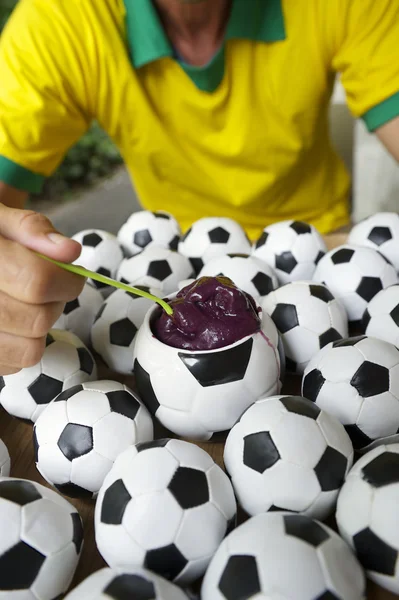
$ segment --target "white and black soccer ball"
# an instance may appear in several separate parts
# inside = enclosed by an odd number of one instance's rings
[[[112,292],[102,306],[95,319],[91,332],[91,342],[95,351],[103,360],[108,367],[116,372],[128,375],[132,373],[133,367],[133,351],[137,332],[143,321],[146,313],[153,305],[153,301],[129,292],[117,289]],[[140,286],[135,286],[158,297],[162,295],[161,290]]]
[[[353,244],[371,247],[377,250],[389,260],[399,272],[399,214],[391,212],[380,212],[366,218],[354,225],[348,237],[348,243]]]
[[[324,283],[336,298],[343,302],[350,322],[359,322],[368,304],[378,292],[398,282],[398,276],[393,266],[380,254],[374,249],[355,245],[345,244],[328,252],[319,262],[313,276],[313,281]]]
[[[79,232],[72,236],[72,239],[80,243],[82,247],[81,253],[79,257],[74,263],[105,276],[115,279],[118,268],[124,257],[124,252],[115,235],[103,230],[95,229],[88,229]],[[108,286],[103,283],[95,281],[89,278],[87,281],[106,295],[108,291]]]
[[[233,485],[238,502],[247,513],[252,516],[266,511],[287,510],[300,513],[323,520],[333,512],[338,494],[346,475],[353,463],[353,448],[350,438],[339,421],[307,399],[296,396],[276,396],[269,398],[262,398],[250,406],[228,434],[224,451],[224,463]]]
[[[214,553],[229,529],[235,525],[236,505],[233,489],[227,476],[206,451],[191,443],[175,439],[162,439],[132,446],[119,455],[100,490],[95,509],[95,533],[98,550],[110,567],[128,568],[134,566],[144,567],[182,585],[190,584],[204,573]]]
[[[194,222],[181,238],[178,247],[178,252],[189,258],[197,275],[206,263],[213,259],[227,254],[240,253],[249,254],[251,251],[251,243],[245,231],[237,222],[232,219],[224,217],[205,217]]]
[[[344,426],[352,440],[355,450],[364,450],[375,440],[396,434],[399,428],[399,350],[391,344],[382,340],[365,336],[358,336],[331,343],[321,350],[308,364],[302,382],[302,395],[313,401],[322,409],[337,417]]]
[[[10,473],[11,465],[11,461],[7,446],[0,438],[0,476],[3,477],[8,477]]]
[[[272,395],[278,392],[280,384],[280,359],[278,350],[263,331],[259,331],[228,346],[208,351],[190,351],[180,349],[164,344],[153,335],[150,324],[157,307],[146,314],[144,321],[138,332],[134,349],[134,372],[138,393],[152,414],[168,429],[177,435],[193,440],[209,440],[214,433],[229,430],[246,408],[262,395]]]
[[[395,284],[378,292],[370,302],[363,315],[361,324],[362,330],[366,335],[384,340],[394,345],[399,347],[399,285]]]
[[[0,553],[0,598],[7,600],[54,600],[61,597],[66,592],[70,585],[80,558],[83,542],[83,526],[78,512],[68,501],[54,491],[34,482],[23,479],[0,477],[0,528],[1,532]]]
[[[206,276],[214,277],[219,276],[224,276],[230,278],[237,287],[249,294],[258,302],[273,290],[278,287],[278,280],[276,275],[272,268],[262,260],[248,254],[230,254],[212,259],[204,265],[199,274],[199,277]]]
[[[117,279],[122,282],[134,286],[138,285],[161,289],[163,294],[166,295],[177,292],[180,281],[189,278],[193,277],[193,269],[189,260],[184,256],[175,251],[153,245],[149,247],[138,254],[130,258],[125,258],[122,262],[117,273]]]
[[[181,230],[178,222],[171,214],[165,211],[153,211],[144,210],[133,213],[121,227],[117,234],[117,238],[125,252],[126,256],[132,256],[140,253],[143,249],[153,245],[159,246],[176,251],[181,235]]]
[[[88,577],[66,596],[64,600],[184,600],[188,600],[188,597],[183,590],[173,583],[146,569],[137,567],[128,570],[124,569],[112,569],[107,567],[97,571]]]
[[[92,325],[95,317],[103,303],[103,297],[99,291],[90,284],[86,283],[80,295],[75,299],[66,303],[63,312],[54,325],[52,329],[61,329],[70,331],[76,335],[86,346],[90,346],[90,334]]]
[[[215,554],[204,577],[201,590],[201,600],[259,600],[264,599],[285,600],[366,600],[366,582],[363,570],[351,549],[337,534],[324,524],[303,515],[284,513],[266,513],[253,517],[238,527],[226,537]]]
[[[252,249],[252,254],[270,265],[275,271],[281,285],[292,281],[312,279],[313,274],[317,264],[327,250],[324,239],[314,226],[304,222],[289,220],[275,223],[266,227]]]
[[[45,350],[40,362],[32,367],[25,368],[14,374],[0,377],[0,403],[7,412],[14,416],[34,422],[54,398],[63,391],[75,385],[97,379],[97,366],[91,353],[78,337],[71,332],[62,330],[52,329],[47,336]]]
[[[56,488],[61,493],[70,497],[95,497],[112,465],[119,454],[128,447],[138,442],[145,442],[153,440],[153,423],[148,411],[127,386],[115,381],[102,380],[75,386],[62,392],[47,408],[35,423],[33,434],[36,467],[45,480]]]
[[[311,282],[300,281],[286,284],[266,296],[261,303],[262,310],[271,316],[280,334],[284,347],[287,370],[295,373],[302,374],[310,359],[323,347],[331,342],[348,336],[348,319],[346,311],[342,303],[333,296],[326,286]]]
[[[399,595],[399,532],[397,523],[399,504],[399,444],[390,444],[377,447],[359,459],[349,473],[345,483],[338,497],[336,519],[340,534],[352,547],[369,578],[384,588]]]

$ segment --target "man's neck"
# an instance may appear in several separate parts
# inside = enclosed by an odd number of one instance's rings
[[[187,63],[197,66],[202,66],[210,61],[219,48],[222,42],[230,10],[231,0],[194,0],[183,2],[179,0],[153,0],[157,9],[165,30],[172,44]]]

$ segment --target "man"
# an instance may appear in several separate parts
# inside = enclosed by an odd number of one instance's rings
[[[290,218],[308,220],[325,233],[347,224],[349,179],[328,138],[327,113],[335,75],[339,71],[353,115],[363,118],[370,131],[375,132],[395,158],[399,158],[399,0],[107,0],[21,0],[2,36],[0,47],[0,301],[0,374],[12,373],[41,359],[46,333],[61,312],[64,303],[78,294],[83,282],[33,255],[32,249],[59,260],[74,261],[79,255],[79,245],[60,236],[42,216],[21,210],[28,193],[39,190],[45,177],[55,170],[66,152],[96,119],[119,146],[144,207],[153,210],[161,208],[175,214],[184,229],[200,216],[230,216],[242,224],[253,239],[270,222]]]

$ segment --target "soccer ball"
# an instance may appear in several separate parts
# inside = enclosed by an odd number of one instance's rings
[[[35,423],[33,435],[36,466],[41,475],[62,494],[72,497],[94,497],[102,485],[105,476],[111,468],[117,456],[127,447],[137,442],[145,442],[153,439],[153,423],[148,411],[126,386],[114,381],[103,380],[75,386],[61,393],[47,408]]]
[[[53,600],[62,596],[69,588],[79,560],[83,543],[83,529],[81,519],[77,511],[70,503],[55,492],[37,483],[23,479],[0,477],[0,526],[1,532],[0,555],[0,597],[9,600]]]
[[[10,473],[11,464],[10,457],[7,447],[4,442],[0,439],[0,475],[1,477],[5,476],[8,477]]]
[[[117,238],[124,250],[127,256],[132,256],[140,253],[143,249],[153,245],[159,246],[176,251],[181,234],[180,226],[175,218],[170,214],[164,211],[157,211],[153,212],[144,210],[133,213],[118,231]]]
[[[246,408],[262,395],[273,395],[279,389],[280,363],[278,351],[264,332],[260,331],[244,338],[228,346],[208,351],[199,351],[193,352],[172,347],[163,343],[153,335],[150,324],[157,307],[146,314],[144,321],[138,332],[134,349],[134,372],[138,393],[152,414],[170,431],[187,439],[208,440],[216,432],[229,430]]]
[[[399,488],[399,444],[390,444],[377,447],[360,458],[348,474],[346,481],[338,497],[336,519],[340,534],[352,547],[369,578],[395,594],[399,594],[399,534],[397,523]]]
[[[146,313],[155,304],[151,300],[119,289],[112,292],[103,305],[97,315],[91,331],[91,339],[94,350],[99,354],[107,366],[116,372],[128,375],[132,373],[133,367],[133,350],[137,332],[143,321]],[[157,296],[163,295],[160,290],[138,286],[143,290]]]
[[[123,260],[117,272],[117,279],[123,282],[134,286],[139,285],[161,289],[163,294],[167,295],[177,291],[179,282],[184,279],[192,277],[193,271],[190,261],[185,257],[175,251],[157,246],[151,246],[135,256]]]
[[[79,232],[72,236],[72,239],[80,243],[82,246],[81,254],[74,264],[80,265],[90,270],[114,279],[118,268],[124,257],[123,251],[115,235],[103,230],[93,229],[88,229]],[[98,289],[105,295],[108,291],[108,286],[103,283],[95,281],[90,278],[87,281]]]
[[[249,254],[251,250],[251,244],[243,228],[235,221],[229,218],[223,217],[206,217],[198,220],[187,230],[179,242],[178,249],[179,253],[189,258],[196,274],[200,272],[204,265],[212,259],[228,254],[237,253]]]
[[[365,448],[375,440],[395,434],[399,427],[399,350],[394,346],[384,341],[364,336],[358,336],[329,344],[313,357],[306,368],[302,382],[302,392],[303,396],[317,403],[320,408],[336,416],[345,427],[351,438],[355,449],[360,450]]]
[[[283,513],[267,513],[253,517],[230,533],[222,543],[212,559],[204,578],[201,590],[201,600],[236,600],[240,599],[253,600],[269,599],[278,600],[294,599],[299,600],[364,600],[366,596],[366,582],[362,568],[350,548],[337,534],[324,524],[303,515]]]
[[[80,295],[75,299],[66,304],[62,314],[53,326],[53,329],[61,329],[70,331],[76,335],[87,347],[90,343],[90,331],[95,317],[103,303],[103,297],[99,291],[90,284],[86,283]]]
[[[348,336],[348,320],[346,312],[341,302],[335,299],[326,286],[310,282],[300,281],[287,284],[272,292],[262,300],[261,308],[271,316],[282,338],[285,353],[287,370],[297,373],[302,374],[310,359],[323,347],[331,342]]]
[[[137,599],[150,600],[188,600],[188,597],[182,589],[165,579],[143,568],[137,567],[129,570],[123,569],[116,569],[104,568],[92,574],[65,597],[65,600],[133,600]]]
[[[370,216],[355,225],[350,232],[347,243],[371,247],[377,250],[389,260],[399,272],[399,214],[391,212],[381,212]]]
[[[32,367],[25,368],[15,374],[0,377],[0,403],[7,412],[11,415],[34,422],[54,398],[64,390],[70,387],[88,381],[97,379],[97,368],[92,355],[78,337],[68,331],[53,329],[48,334],[46,340],[46,349],[40,362]]]
[[[317,263],[325,253],[327,249],[321,234],[311,225],[303,222],[290,220],[275,223],[266,227],[252,249],[252,254],[270,265],[275,271],[281,285],[292,281],[312,279]]]
[[[224,276],[230,278],[237,287],[249,294],[258,302],[273,290],[278,287],[278,281],[276,275],[271,267],[256,257],[244,254],[229,254],[211,260],[203,267],[199,274],[199,277],[206,276]]]
[[[399,346],[399,285],[397,284],[389,287],[378,292],[370,302],[363,315],[362,322],[362,330],[369,336],[378,338],[386,341],[396,346]]]
[[[338,420],[305,398],[293,396],[277,396],[269,398],[262,398],[249,407],[227,436],[224,452],[224,463],[233,485],[238,502],[250,516],[266,511],[287,510],[301,513],[323,520],[334,510],[338,493],[353,462],[353,449],[351,441],[344,428]]]
[[[181,440],[171,439],[162,439],[132,446],[119,455],[100,490],[95,509],[95,533],[98,550],[110,567],[129,568],[133,566],[142,566],[180,584],[189,584],[203,574],[211,558],[225,535],[235,523],[236,505],[233,489],[227,476],[206,451],[195,445]]]
[[[328,252],[319,262],[313,277],[313,281],[324,283],[336,298],[342,301],[348,314],[349,322],[359,322],[368,304],[378,292],[398,282],[398,276],[393,266],[387,262],[381,254],[371,248],[346,244]]]

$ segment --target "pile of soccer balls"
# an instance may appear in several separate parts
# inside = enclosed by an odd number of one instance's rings
[[[366,597],[366,577],[399,594],[399,345],[399,216],[385,212],[372,216],[353,228],[347,243],[329,252],[319,231],[305,222],[287,221],[267,226],[253,244],[239,225],[228,218],[204,218],[194,223],[183,235],[172,214],[144,211],[133,214],[116,235],[97,230],[84,230],[73,237],[83,245],[77,264],[163,298],[170,298],[196,277],[224,275],[256,299],[262,319],[261,332],[215,352],[189,353],[165,346],[150,335],[149,322],[155,306],[147,298],[89,280],[80,296],[68,304],[49,334],[41,363],[0,379],[0,404],[13,416],[32,423],[36,468],[49,486],[13,477],[8,448],[0,441],[0,599],[55,600],[68,592],[84,546],[81,516],[66,498],[84,497],[95,506],[94,522],[97,547],[107,566],[89,577],[66,596],[68,600],[144,598],[152,600],[228,600],[269,598],[275,600],[360,600]],[[211,439],[224,435],[224,469],[217,465],[208,452],[192,442]],[[136,391],[113,379],[98,379],[102,362],[116,377],[135,374]],[[296,376],[301,395],[284,394],[285,373]],[[167,429],[161,437],[155,434],[159,425]],[[335,532],[325,521],[335,517]]]

